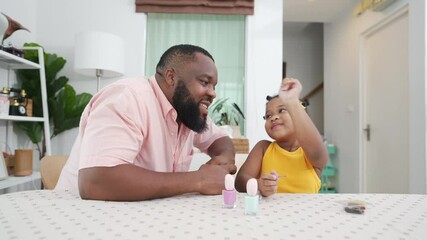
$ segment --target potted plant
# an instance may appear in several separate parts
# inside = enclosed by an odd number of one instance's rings
[[[54,54],[44,52],[46,79],[46,83],[48,103],[49,121],[52,131],[53,129],[51,138],[64,131],[78,126],[82,112],[92,97],[90,93],[82,93],[77,95],[73,87],[67,83],[69,78],[62,76],[56,77],[60,70],[64,67],[66,60],[63,58]],[[28,97],[32,99],[33,116],[38,117],[42,117],[42,102],[41,95],[40,76],[37,70],[22,69],[24,70],[17,70],[17,78],[22,84],[21,88],[27,92]],[[33,143],[35,144],[40,155],[40,159],[44,156],[46,151],[43,130],[43,123],[39,122],[14,122],[14,125],[26,134]],[[35,51],[23,51],[26,59],[34,62],[38,62],[38,53]],[[42,47],[37,43],[27,43],[23,45],[30,47],[35,46]]]
[[[245,117],[239,106],[235,103],[230,101],[229,98],[220,98],[215,100],[209,108],[209,115],[214,123],[218,126],[223,126],[224,129],[229,133],[230,137],[237,137],[241,136],[240,131],[240,126],[242,126],[242,121],[244,121]]]

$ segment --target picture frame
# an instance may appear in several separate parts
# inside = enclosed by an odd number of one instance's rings
[[[3,156],[4,155],[0,153],[0,180],[6,179],[8,177],[8,173],[5,161]]]

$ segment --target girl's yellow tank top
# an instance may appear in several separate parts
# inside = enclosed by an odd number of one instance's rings
[[[280,175],[285,175],[286,177],[278,179],[278,193],[318,193],[321,185],[321,181],[310,162],[308,160],[302,148],[300,146],[295,152],[289,152],[278,145],[276,141],[269,145],[263,157],[262,164],[261,173],[265,173],[270,174],[273,169]]]

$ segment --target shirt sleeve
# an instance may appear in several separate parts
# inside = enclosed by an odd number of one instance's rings
[[[137,103],[136,97],[126,86],[117,86],[114,88],[106,89],[92,101],[86,117],[86,124],[82,139],[79,169],[84,168],[98,166],[114,166],[124,164],[134,163],[140,147],[143,143],[144,135],[144,130],[141,121],[141,107]]]

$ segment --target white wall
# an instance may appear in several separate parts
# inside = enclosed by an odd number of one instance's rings
[[[17,31],[10,40],[19,46],[26,42],[34,41],[44,46],[47,52],[56,53],[68,61],[61,73],[70,78],[69,83],[74,87],[77,93],[85,92],[96,93],[96,79],[76,74],[73,69],[73,51],[75,34],[81,31],[92,30],[109,32],[121,36],[125,43],[125,76],[143,75],[145,62],[145,37],[146,15],[142,13],[135,13],[135,1],[97,0],[86,1],[82,0],[46,0],[42,1],[24,0],[9,0],[3,1],[1,11],[9,15],[31,30],[31,33]],[[267,137],[264,130],[264,123],[262,117],[264,113],[265,95],[278,90],[281,78],[282,50],[282,0],[273,0],[269,1],[255,0],[255,15],[247,17],[247,70],[246,74],[247,86],[247,135],[252,146],[259,140]],[[52,139],[52,154],[68,154],[77,135],[77,128],[67,131]],[[103,86],[116,80],[116,79],[103,79],[100,84]]]
[[[4,43],[6,44],[10,42],[15,46],[22,46],[26,42],[36,41],[37,35],[37,22],[36,20],[38,15],[37,8],[38,4],[36,1],[26,0],[11,0],[7,1],[2,1],[1,8],[1,12],[7,15],[20,23],[25,27],[30,30],[30,32],[22,30],[16,31],[13,35],[6,39]]]
[[[427,115],[426,82],[427,71],[426,62],[427,50],[426,46],[427,40],[426,36],[427,22],[427,5],[425,0],[411,0],[409,7],[409,83],[410,81],[409,89],[411,97],[410,100],[410,157],[409,161],[410,181],[410,193],[427,193],[427,132]]]
[[[283,59],[287,64],[287,76],[300,79],[303,85],[303,90],[302,95],[305,95],[320,84],[323,80],[323,23],[308,23],[286,22],[283,25]]]
[[[335,143],[338,149],[336,156],[337,162],[333,162],[338,169],[337,188],[340,192],[358,192],[358,161],[359,157],[358,134],[359,118],[358,93],[354,90],[358,88],[358,34],[358,19],[354,19],[353,15],[346,12],[341,18],[334,22],[324,24],[324,78],[325,128],[325,136],[331,143]]]
[[[305,96],[323,82],[323,23],[318,23],[285,22],[283,25],[283,61],[287,62],[286,71],[287,76],[296,78],[300,80],[303,87],[303,91],[301,97]],[[323,89],[309,99],[310,105],[307,110],[310,116],[320,133],[324,133],[324,113]]]
[[[267,1],[261,0],[255,0],[255,15],[247,17],[246,58],[246,104],[245,109],[247,109],[246,116],[246,131],[245,136],[249,139],[250,149],[261,139],[269,139],[264,129],[264,121],[262,117],[265,113],[265,96],[278,91],[281,82],[282,68],[282,28],[283,16],[282,14],[283,4],[282,0],[271,0]]]
[[[332,23],[324,24],[324,42],[325,86],[324,90],[325,110],[325,136],[332,142],[337,144],[338,186],[339,192],[359,192],[361,188],[359,163],[361,159],[360,144],[361,131],[360,114],[360,104],[359,78],[360,74],[359,57],[359,49],[360,34],[405,5],[409,3],[410,47],[409,51],[410,79],[410,146],[410,193],[426,193],[426,127],[425,68],[425,16],[426,8],[424,0],[400,0],[382,12],[373,12],[369,11],[358,17],[354,16],[352,10],[347,11],[338,19]],[[384,166],[385,171],[388,166]]]

